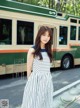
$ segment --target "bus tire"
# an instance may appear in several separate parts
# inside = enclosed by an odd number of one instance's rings
[[[71,56],[67,55],[63,57],[61,63],[61,68],[65,70],[68,69],[70,69],[72,66],[72,60]]]

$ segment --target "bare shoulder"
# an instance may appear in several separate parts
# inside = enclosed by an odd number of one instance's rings
[[[33,53],[35,52],[35,49],[31,47],[31,49],[30,47],[28,53],[32,54]]]

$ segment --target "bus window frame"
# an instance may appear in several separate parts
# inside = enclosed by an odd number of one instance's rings
[[[17,20],[16,21],[16,25],[17,23],[16,29],[17,27],[16,34],[16,44],[17,46],[21,46],[32,45],[34,44],[34,25],[35,25],[34,21],[32,21],[28,20],[30,21],[26,20],[19,19]],[[17,29],[18,31],[18,22],[24,22],[29,23],[33,23],[33,37],[32,44],[18,44],[17,38],[18,40],[18,34],[17,36],[18,32]]]
[[[12,46],[12,39],[13,35],[12,37],[13,27],[13,19],[11,18],[5,17],[1,17],[0,15],[0,19],[5,20],[10,20],[11,22],[11,43],[9,44],[0,44],[0,46]],[[1,42],[4,43],[4,42],[5,41]]]
[[[76,25],[71,24],[70,27],[70,41],[76,41],[77,39],[77,25],[75,24]],[[71,37],[71,28],[72,26],[76,27],[76,35],[75,40],[72,40]]]
[[[58,40],[57,38],[58,42],[58,46],[61,47],[67,47],[69,42],[69,32],[67,32],[67,38],[68,36],[67,43],[66,45],[62,44],[59,44],[59,38],[60,30],[60,26],[63,26],[68,28],[67,31],[69,31],[69,25],[59,25],[58,30]]]
[[[80,41],[80,36],[79,38],[80,34],[80,30],[79,32],[80,29],[80,26],[78,26],[78,41]]]

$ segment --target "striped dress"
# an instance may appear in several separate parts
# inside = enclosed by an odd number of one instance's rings
[[[29,77],[24,89],[24,91],[22,103],[21,108],[53,108],[53,88],[52,77],[50,71],[50,60],[45,49],[41,49],[41,53],[43,58],[43,60],[39,60],[39,57],[35,57],[33,63],[33,71]],[[35,46],[32,47],[35,48]]]

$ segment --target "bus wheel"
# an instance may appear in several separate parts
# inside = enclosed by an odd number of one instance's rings
[[[64,56],[61,62],[61,68],[64,69],[68,69],[72,67],[72,61],[71,57],[67,55],[68,56]]]

